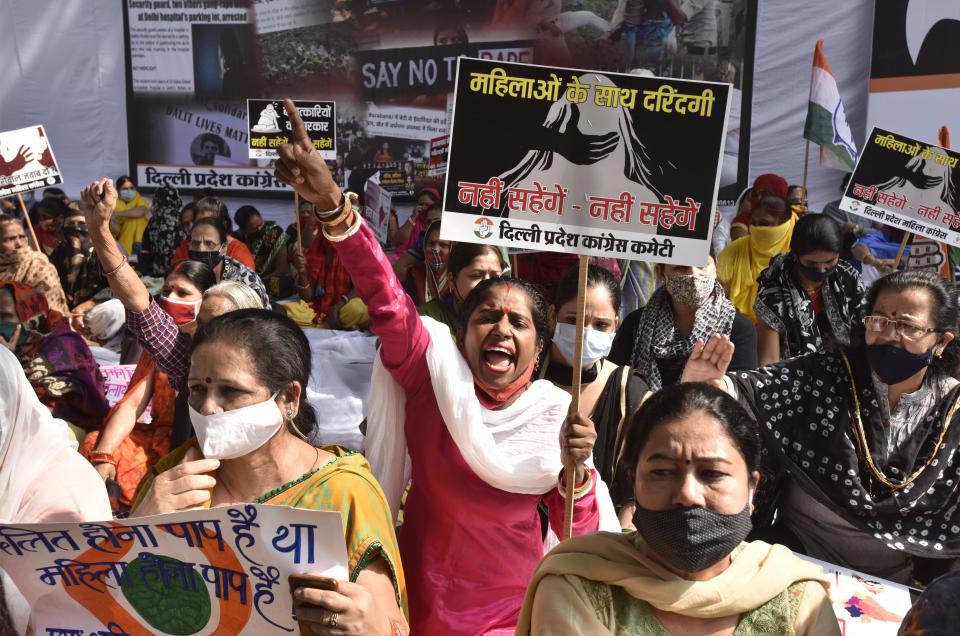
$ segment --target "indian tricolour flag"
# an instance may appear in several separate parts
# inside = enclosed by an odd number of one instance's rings
[[[808,109],[804,130],[804,138],[820,145],[820,163],[825,166],[851,172],[856,164],[858,152],[852,137],[852,132],[847,122],[843,105],[834,76],[823,53],[823,40],[818,40],[815,49]]]

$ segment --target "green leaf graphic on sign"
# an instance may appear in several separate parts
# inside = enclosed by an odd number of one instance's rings
[[[176,559],[160,555],[145,555],[141,552],[141,556],[129,563],[122,578],[121,587],[124,597],[146,622],[154,629],[177,636],[190,636],[199,632],[208,624],[211,614],[211,604],[209,592],[202,577],[190,567]]]

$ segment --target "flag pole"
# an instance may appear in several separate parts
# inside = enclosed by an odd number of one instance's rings
[[[805,198],[806,197],[808,173],[809,153],[810,142],[809,139],[805,139],[804,152],[803,167],[802,178],[802,186]]]

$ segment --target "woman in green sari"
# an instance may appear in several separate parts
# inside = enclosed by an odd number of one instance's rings
[[[339,512],[343,520],[350,581],[338,581],[335,590],[293,589],[294,598],[302,603],[296,609],[303,633],[406,634],[406,590],[390,510],[364,456],[334,446],[315,448],[307,440],[317,418],[305,395],[311,365],[309,343],[302,331],[287,316],[264,310],[240,310],[219,316],[201,328],[195,337],[188,380],[190,417],[197,436],[156,464],[140,489],[130,516],[148,516],[187,509],[253,502]]]

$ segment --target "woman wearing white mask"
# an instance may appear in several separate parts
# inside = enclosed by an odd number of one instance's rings
[[[320,591],[302,587],[290,591],[304,603],[296,611],[303,633],[396,635],[407,633],[402,609],[406,604],[405,585],[389,506],[363,455],[335,446],[316,448],[307,441],[318,421],[305,396],[311,369],[310,345],[302,330],[289,317],[265,310],[247,309],[223,314],[202,327],[195,336],[188,379],[190,418],[197,436],[158,463],[139,491],[131,515],[138,517],[185,510],[251,502],[339,512],[343,518],[350,582],[338,581],[335,590]]]
[[[757,368],[756,331],[752,323],[735,309],[717,280],[715,259],[711,254],[705,267],[657,265],[656,272],[661,285],[645,307],[627,316],[613,343],[610,359],[619,364],[631,364],[644,378],[653,391],[677,382],[697,339],[707,341],[713,334],[721,334],[729,337],[736,347],[729,369],[737,371]]]
[[[601,266],[589,265],[587,281],[580,397],[580,411],[594,422],[598,437],[593,450],[594,464],[604,481],[611,485],[611,496],[616,507],[632,498],[630,489],[617,484],[615,478],[622,440],[618,434],[648,391],[647,383],[628,366],[620,366],[607,359],[617,328],[620,299],[620,289],[613,275]],[[572,393],[573,373],[571,362],[574,356],[576,329],[578,268],[574,267],[565,274],[558,285],[555,304],[550,308],[550,325],[552,332],[552,342],[539,376]]]

